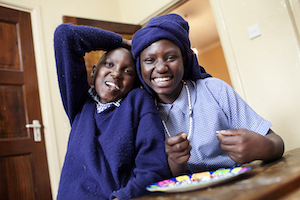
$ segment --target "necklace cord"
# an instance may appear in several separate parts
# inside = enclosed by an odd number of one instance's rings
[[[188,99],[189,109],[189,131],[187,139],[189,140],[191,136],[193,121],[192,115],[193,115],[192,107],[191,102],[191,97],[189,89],[186,82],[183,79],[182,81],[186,88],[187,92]],[[167,137],[171,137],[170,133],[169,133],[168,129],[164,120],[162,120],[162,122],[164,126],[166,133],[169,136]]]

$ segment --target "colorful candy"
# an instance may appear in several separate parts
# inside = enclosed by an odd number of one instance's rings
[[[175,181],[168,179],[169,180],[165,180],[158,182],[158,186],[161,187],[170,187],[175,184]]]
[[[200,188],[202,185],[209,184],[216,182],[216,183],[229,178],[234,177],[240,174],[242,174],[252,169],[248,167],[237,167],[235,168],[219,169],[215,171],[210,171],[202,172],[186,175],[182,175],[174,178],[161,181],[157,183],[151,185],[147,187],[147,190],[152,191],[164,191],[173,190],[178,191],[187,190],[187,188],[191,188],[196,187]]]

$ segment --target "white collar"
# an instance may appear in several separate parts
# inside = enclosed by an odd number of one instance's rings
[[[119,107],[121,103],[122,99],[122,98],[118,100],[113,102],[109,102],[104,104],[100,102],[100,98],[97,93],[94,87],[92,89],[91,87],[88,91],[90,95],[96,103],[97,107],[97,113],[100,113],[109,108],[113,105],[116,107]]]

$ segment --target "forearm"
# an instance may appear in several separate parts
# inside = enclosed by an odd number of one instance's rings
[[[69,45],[69,50],[74,54],[78,54],[83,57],[85,53],[93,50],[107,50],[118,47],[122,44],[122,36],[111,31],[105,30],[99,28],[88,26],[68,24],[62,24],[58,26],[55,32],[55,36],[58,36],[62,43],[60,44],[61,46],[65,45]]]
[[[265,137],[268,139],[266,147],[266,151],[265,152],[262,156],[262,160],[267,161],[275,160],[280,158],[283,155],[284,151],[284,143],[280,136],[279,136],[276,134],[270,129],[268,133]]]

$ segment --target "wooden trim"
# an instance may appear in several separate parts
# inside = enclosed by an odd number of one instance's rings
[[[71,23],[79,25],[85,25],[97,27],[115,32],[121,34],[132,34],[134,33],[142,27],[139,25],[128,24],[113,22],[104,21],[98,20],[94,20],[90,19],[80,18],[69,16],[63,16],[63,22],[66,23]]]
[[[17,71],[4,70],[0,70],[0,84],[8,84],[19,85],[23,85],[24,83],[24,81],[23,72]],[[12,79],[11,77],[16,77]]]

